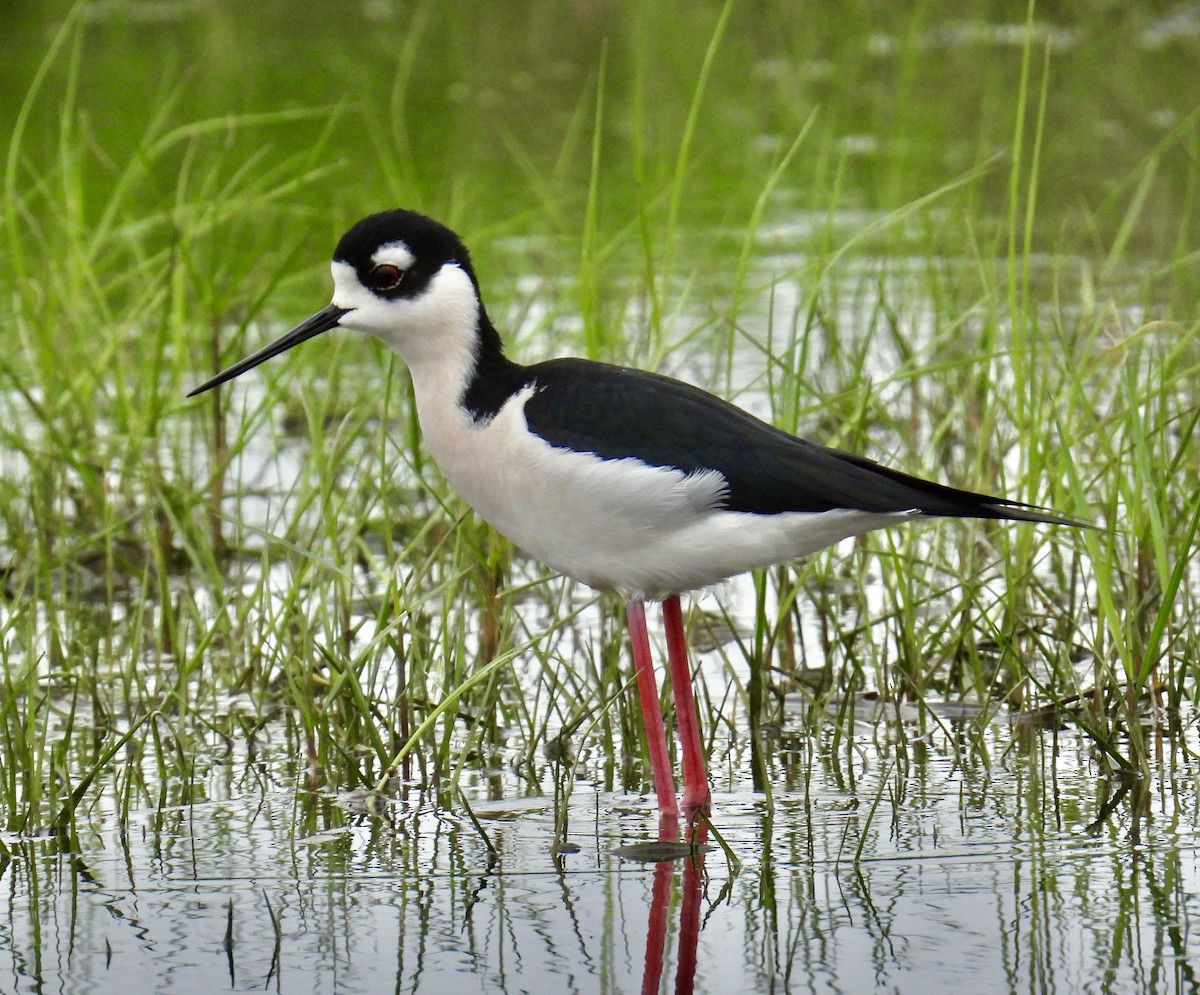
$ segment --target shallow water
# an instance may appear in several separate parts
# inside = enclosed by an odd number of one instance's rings
[[[785,736],[771,758],[775,779],[802,785],[766,798],[744,787],[715,795],[713,824],[731,850],[656,864],[621,858],[615,851],[655,839],[657,821],[646,798],[598,792],[584,779],[572,786],[567,845],[556,857],[554,798],[471,802],[486,843],[464,813],[436,810],[415,790],[371,814],[369,797],[309,789],[292,758],[269,748],[255,758],[216,756],[195,782],[192,805],[132,812],[124,825],[95,813],[92,835],[77,853],[62,853],[56,840],[12,837],[0,948],[0,990],[15,992],[241,991],[323,992],[564,991],[1068,991],[1077,992],[1189,990],[1200,962],[1200,850],[1193,784],[1138,786],[1103,815],[1114,786],[1099,776],[1085,743],[1066,734],[1015,735],[1008,726],[989,729],[990,772],[971,760],[971,747],[939,733],[888,747],[866,737],[845,744],[847,757],[812,756]]]

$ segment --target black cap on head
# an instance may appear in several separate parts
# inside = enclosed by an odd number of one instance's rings
[[[443,265],[449,262],[458,264],[478,287],[467,249],[455,233],[435,220],[411,210],[396,209],[370,215],[359,221],[344,234],[335,248],[333,259],[353,266],[364,285],[369,285],[367,277],[373,266],[372,257],[381,246],[393,243],[403,243],[413,255],[414,263],[397,289],[398,296],[416,296]]]

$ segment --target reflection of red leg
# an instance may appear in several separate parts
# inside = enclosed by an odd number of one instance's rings
[[[674,990],[677,995],[690,995],[694,990],[699,936],[702,924],[701,907],[705,853],[700,852],[683,859],[678,934],[678,954]],[[656,863],[653,879],[642,988],[643,995],[659,993],[665,952],[671,890],[676,864],[675,860]]]
[[[655,865],[654,871],[642,987],[642,995],[657,995],[660,988],[668,922],[669,902],[674,866],[672,861],[662,861]]]
[[[660,815],[660,823],[677,818],[679,813],[669,752],[651,656],[643,601],[632,600],[626,605],[627,621],[643,719],[647,740],[652,774]]]
[[[670,678],[674,699],[677,725],[681,748],[684,786],[682,804],[683,813],[690,815],[698,811],[708,811],[712,803],[692,686],[686,639],[679,596],[672,595],[663,601],[663,612],[667,640]]]
[[[702,872],[705,854],[699,853],[685,859],[683,863],[683,878],[680,913],[679,946],[675,992],[679,995],[693,992],[697,961],[698,942],[701,925]]]

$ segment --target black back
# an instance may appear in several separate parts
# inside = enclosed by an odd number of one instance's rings
[[[524,407],[529,428],[550,444],[611,459],[635,458],[653,466],[674,467],[689,473],[711,469],[720,472],[728,483],[727,509],[760,514],[847,509],[875,512],[920,511],[930,515],[1016,519],[1066,523],[1063,519],[1033,511],[1020,504],[942,485],[892,470],[866,458],[816,445],[791,435],[694,386],[652,373],[575,359],[549,361],[527,369],[527,380],[538,387]]]

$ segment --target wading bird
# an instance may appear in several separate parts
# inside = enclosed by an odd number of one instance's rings
[[[710,790],[693,695],[679,595],[750,570],[795,559],[864,532],[931,515],[1072,525],[1078,523],[1023,504],[940,485],[793,436],[694,386],[653,373],[568,357],[524,366],[505,357],[499,335],[487,315],[467,250],[455,233],[425,215],[394,209],[363,218],[341,238],[332,257],[333,302],[283,336],[192,390],[189,397],[208,390],[323,332],[342,327],[375,336],[396,351],[410,370],[420,425],[430,452],[447,479],[484,520],[532,556],[573,579],[623,598],[659,813],[674,819],[680,812],[647,635],[644,601],[662,600],[683,772],[682,811],[690,817],[709,808]]]

